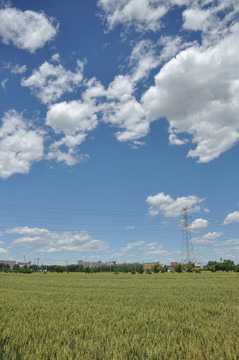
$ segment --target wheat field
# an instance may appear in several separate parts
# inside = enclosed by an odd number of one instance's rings
[[[72,273],[68,274],[42,273],[24,274],[0,273],[0,360],[50,360],[81,359],[85,360],[110,359],[173,359],[194,360],[208,359],[233,360],[239,359],[239,273],[213,273],[204,272],[200,274],[177,274],[173,273],[148,275],[114,274],[110,273],[96,274]]]

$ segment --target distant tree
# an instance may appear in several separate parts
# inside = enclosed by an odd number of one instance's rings
[[[222,266],[222,270],[229,272],[230,271],[234,271],[235,267],[235,265],[233,261],[228,259],[227,260],[223,260]]]
[[[208,261],[207,266],[206,264],[206,268],[210,267],[210,266],[218,264],[217,263],[217,261]]]
[[[146,274],[152,274],[152,271],[150,269],[146,269]]]
[[[188,264],[186,268],[186,272],[191,273],[193,272],[193,265],[192,264]]]
[[[195,269],[195,273],[200,274],[201,274],[201,269]]]
[[[32,265],[30,265],[29,268],[30,269],[34,271],[38,271],[38,266],[34,264]]]
[[[154,265],[153,268],[153,272],[155,273],[159,273],[160,271],[160,263],[159,265],[158,263]]]
[[[68,265],[66,267],[66,271],[69,272],[79,272],[79,265],[73,264]]]
[[[137,271],[139,274],[143,274],[144,273],[144,269],[142,265],[141,267],[138,268]]]
[[[220,271],[227,271],[227,272],[231,271],[235,271],[235,265],[233,261],[229,259],[223,260],[221,257],[220,261],[221,260],[220,262],[214,261],[209,261],[207,265],[206,266],[206,270],[213,271],[211,272]]]
[[[63,272],[65,268],[63,266],[57,265],[55,267],[55,271],[58,273],[63,273]]]
[[[217,271],[216,269],[216,265],[209,265],[211,266],[207,266],[207,269],[213,273]]]
[[[183,265],[180,263],[174,267],[175,272],[180,273],[182,273],[184,269]]]
[[[160,270],[161,273],[163,273],[167,272],[167,268],[165,267],[161,267]]]
[[[168,266],[166,265],[164,265],[165,272],[168,272]]]
[[[129,271],[129,270],[128,266],[123,266],[122,271],[124,273],[128,273]]]
[[[234,270],[235,272],[239,272],[239,264],[234,266]]]
[[[100,267],[95,267],[91,270],[93,270],[93,273],[98,273],[102,270],[101,269]]]
[[[81,265],[79,265],[78,270],[79,268],[79,272],[84,272],[84,267],[81,263]]]

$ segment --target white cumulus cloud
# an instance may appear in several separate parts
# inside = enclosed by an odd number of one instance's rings
[[[192,241],[193,243],[198,244],[216,244],[215,238],[216,239],[223,235],[223,233],[221,232],[209,232],[201,237],[193,238]]]
[[[32,235],[37,235],[48,234],[49,231],[47,229],[41,228],[30,228],[26,226],[24,227],[17,227],[11,228],[6,230],[5,233],[14,234]]]
[[[38,70],[34,70],[31,76],[27,78],[22,79],[21,84],[22,86],[29,87],[33,93],[39,98],[41,102],[45,104],[49,104],[55,102],[66,92],[72,93],[76,87],[81,85],[83,77],[83,64],[79,59],[77,62],[76,72],[73,72],[64,68],[61,64],[57,65],[54,65],[46,61],[40,66]],[[55,54],[53,60],[56,60],[56,54]]]
[[[180,216],[183,208],[188,207],[189,212],[196,212],[200,210],[200,203],[205,200],[192,195],[185,197],[179,197],[174,200],[170,195],[166,195],[162,192],[155,195],[151,195],[147,197],[146,201],[150,206],[149,211],[149,215],[154,216],[160,214],[166,217],[176,217]]]
[[[239,221],[239,211],[235,211],[227,215],[225,219],[224,220],[223,225],[227,225],[233,223],[238,223]]]
[[[55,20],[46,16],[43,12],[38,13],[30,10],[24,11],[15,8],[11,8],[7,7],[7,8],[0,9],[0,35],[4,43],[7,44],[13,43],[17,48],[26,50],[30,52],[30,53],[34,53],[38,48],[42,48],[46,42],[50,41],[56,36],[58,29],[58,25],[54,24]]]
[[[104,241],[95,239],[85,230],[72,232],[57,232],[53,231],[41,232],[39,231],[43,229],[39,229],[38,236],[33,236],[21,237],[14,240],[10,245],[12,247],[19,246],[34,249],[34,252],[39,253],[72,252],[87,252],[91,251],[96,252],[102,251],[107,249],[108,245]]]
[[[88,154],[79,154],[79,147],[86,138],[88,133],[97,127],[98,124],[97,111],[94,100],[88,99],[85,101],[80,101],[63,102],[51,105],[47,113],[46,124],[52,128],[57,134],[64,134],[60,140],[54,142],[50,145],[49,152],[47,156],[48,160],[55,159],[59,162],[65,162],[68,166],[72,166],[80,162],[88,160],[89,156]],[[68,148],[67,152],[65,148]]]
[[[139,241],[132,243],[128,243],[125,248],[121,248],[121,252],[124,252],[122,253],[130,251],[134,248],[142,245],[145,244],[145,241]]]
[[[134,25],[137,31],[157,30],[161,27],[160,20],[167,12],[168,10],[167,2],[158,0],[120,0],[116,1],[108,0],[98,0],[98,4],[105,13],[105,14],[109,28],[111,29],[120,23],[129,26]]]
[[[208,225],[208,221],[204,219],[198,218],[200,219],[195,219],[192,223],[190,227],[190,229],[193,233],[197,233],[203,231]]]
[[[207,47],[194,45],[179,53],[176,57],[165,64],[155,78],[155,85],[149,88],[142,96],[142,106],[147,113],[150,121],[165,116],[169,122],[170,140],[173,144],[177,144],[178,134],[189,135],[196,147],[188,152],[188,157],[197,158],[199,162],[206,163],[218,157],[238,142],[239,136],[238,116],[239,110],[238,98],[239,94],[239,44],[237,40],[239,35],[239,24],[231,25],[229,34],[222,38],[217,43]]]
[[[20,174],[28,173],[32,164],[33,163],[42,159],[44,154],[44,139],[41,131],[34,129],[30,122],[26,122],[21,115],[14,110],[5,113],[2,119],[2,125],[0,128],[0,155],[1,159],[0,166],[0,177],[5,179],[16,173],[22,173]]]

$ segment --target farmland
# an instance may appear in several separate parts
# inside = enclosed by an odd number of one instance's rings
[[[212,273],[204,272],[201,274],[177,273],[155,274],[90,274],[78,273],[62,274],[38,273],[28,274],[0,273],[0,359],[6,360],[53,359],[81,359],[85,360],[102,359],[198,359],[239,359],[239,273]]]

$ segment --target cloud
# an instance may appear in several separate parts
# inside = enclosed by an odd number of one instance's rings
[[[48,160],[52,160],[55,159],[58,163],[61,162],[65,163],[68,166],[73,166],[75,165],[89,160],[89,158],[90,158],[88,154],[79,154],[79,150],[73,147],[69,148],[68,147],[68,151],[64,151],[59,148],[64,145],[64,137],[63,139],[59,141],[52,144],[51,145],[48,152],[47,157]]]
[[[10,247],[20,246],[31,249],[34,249],[34,252],[39,253],[72,252],[70,251],[83,252],[87,252],[91,251],[95,252],[102,251],[108,249],[108,245],[104,241],[93,239],[87,231],[63,232],[58,232],[50,231],[45,229],[32,229],[32,236],[35,230],[35,235],[38,231],[38,236],[21,237],[16,239],[11,243]]]
[[[58,65],[54,65],[46,61],[40,66],[38,70],[34,70],[31,76],[27,78],[22,79],[21,85],[30,88],[32,93],[36,95],[40,100],[43,104],[49,104],[55,102],[66,92],[72,93],[76,87],[81,85],[83,77],[83,63],[79,60],[77,60],[76,72],[73,72],[64,68],[61,64]],[[53,60],[56,61],[56,55],[55,53]]]
[[[137,31],[144,31],[151,30],[155,31],[159,29],[161,25],[159,20],[167,13],[168,9],[164,2],[159,1],[143,0],[127,0],[129,1],[121,0],[116,1],[108,0],[98,0],[98,5],[105,13],[105,17],[110,30],[114,28],[117,24],[121,23],[127,26],[134,26]]]
[[[2,125],[0,129],[0,155],[1,159],[0,168],[0,177],[5,179],[16,173],[22,173],[20,174],[28,173],[33,162],[42,160],[44,154],[44,150],[43,141],[44,141],[42,131],[34,129],[30,122],[27,123],[22,117],[22,115],[18,114],[14,109],[5,113],[2,119]]]
[[[46,124],[52,128],[57,134],[63,134],[61,139],[52,143],[49,148],[49,151],[47,156],[48,160],[56,159],[59,162],[65,162],[68,166],[72,166],[77,163],[85,161],[89,159],[89,154],[79,154],[79,147],[86,138],[88,133],[97,127],[98,123],[97,112],[94,100],[88,99],[86,101],[80,101],[63,102],[51,105],[47,113],[46,120]]]
[[[121,248],[121,252],[124,252],[122,253],[130,251],[135,247],[141,246],[141,245],[145,244],[145,241],[139,241],[132,243],[128,243],[125,248]]]
[[[153,256],[151,255],[155,256],[159,255],[164,256],[169,255],[169,252],[166,250],[159,249],[157,250],[152,250],[147,252],[146,255],[150,255]]]
[[[135,229],[135,226],[126,226],[125,229],[127,230],[131,230]]]
[[[227,240],[221,243],[220,245],[228,245],[235,246],[239,246],[239,238],[235,239],[233,239]]]
[[[225,260],[225,258],[234,259],[236,256],[238,259],[239,250],[239,246],[230,246],[232,247],[216,248],[212,251],[219,256],[223,257]]]
[[[38,13],[34,11],[28,10],[24,12],[18,9],[14,8],[5,8],[0,10],[0,35],[4,44],[9,44],[11,43],[17,47],[17,48],[29,51],[30,53],[34,53],[38,48],[42,48],[46,42],[50,41],[56,36],[58,29],[58,24],[54,25],[55,20],[46,16],[43,12]]]
[[[196,244],[217,244],[215,243],[217,242],[213,241],[224,234],[221,232],[209,232],[201,237],[193,238],[192,237],[192,242]]]
[[[48,234],[49,232],[49,230],[42,228],[30,228],[26,226],[24,227],[17,227],[11,228],[6,230],[5,233],[11,234],[15,234],[32,235],[39,235]]]
[[[183,20],[184,20],[183,24],[183,28],[189,30],[197,31],[200,30],[204,30],[209,27],[210,23],[211,12],[210,9],[206,10],[202,10],[199,8],[187,8],[183,13]]]
[[[175,201],[170,195],[166,195],[162,192],[153,196],[151,195],[147,197],[146,201],[150,206],[149,211],[149,215],[154,216],[160,214],[166,217],[176,217],[180,216],[183,208],[188,207],[190,212],[196,212],[200,210],[199,204],[205,199],[201,199],[196,196],[191,195],[187,197],[178,197]]]
[[[203,3],[196,1],[189,2],[188,7],[182,12],[183,26],[182,24],[183,29],[191,31],[201,31],[202,41],[205,44],[216,41],[225,35],[230,27],[230,25],[237,21],[239,10],[239,6],[238,2],[234,0],[214,2],[211,0],[209,0],[210,6],[207,6],[207,2]]]
[[[96,110],[93,102],[83,102],[74,100],[70,102],[63,102],[51,105],[47,113],[46,124],[52,128],[56,133],[63,133],[67,135],[73,135],[77,133],[84,134],[89,131],[93,130],[98,124],[97,117],[95,113]],[[79,144],[84,138],[78,138]]]
[[[163,245],[158,245],[157,242],[154,242],[150,243],[145,243],[141,248],[140,246],[139,250],[149,251],[147,250],[159,250],[163,248]]]
[[[1,85],[4,90],[5,90],[6,86],[6,82],[7,84],[8,80],[6,77],[5,79],[1,81]]]
[[[51,60],[54,62],[59,62],[60,60],[60,54],[56,53],[57,54],[52,55]]]
[[[149,122],[146,117],[146,114],[143,108],[133,95],[134,91],[134,83],[130,76],[119,75],[110,83],[104,95],[106,96],[106,102],[97,108],[102,114],[102,121],[110,124],[123,130],[121,130],[116,132],[116,137],[119,142],[132,142],[147,135],[149,131]]]
[[[5,254],[9,252],[8,250],[4,248],[0,248],[0,254]]]
[[[201,219],[195,219],[192,223],[190,227],[190,229],[193,233],[197,233],[203,231],[208,225],[208,221],[204,219],[199,218]]]
[[[155,85],[150,87],[142,96],[141,102],[150,122],[165,116],[169,123],[170,140],[172,144],[181,144],[191,138],[192,143],[196,144],[196,148],[188,152],[187,157],[198,158],[198,162],[205,163],[218,157],[238,142],[239,136],[238,116],[239,108],[238,102],[239,90],[239,45],[237,40],[239,33],[239,24],[230,26],[230,32],[216,43],[208,47],[196,45],[192,46],[181,52],[173,59],[163,66],[155,78]],[[179,139],[178,134],[184,134],[184,139]]]
[[[27,70],[27,66],[25,65],[21,65],[17,64],[13,66],[12,66],[10,71],[11,71],[12,74],[22,74]]]
[[[233,223],[238,223],[239,221],[239,211],[235,211],[227,215],[225,219],[224,220],[223,225],[227,225]]]
[[[149,40],[142,40],[135,45],[130,56],[130,65],[134,67],[133,68],[132,80],[136,82],[143,78],[147,78],[151,70],[157,67],[160,63],[160,58],[155,52],[153,43]]]

